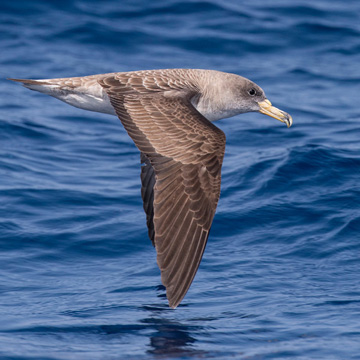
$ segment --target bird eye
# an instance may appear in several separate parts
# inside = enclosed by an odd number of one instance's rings
[[[256,90],[253,88],[251,88],[248,92],[249,95],[252,96],[256,95]]]

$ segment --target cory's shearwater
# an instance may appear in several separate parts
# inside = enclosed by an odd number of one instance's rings
[[[225,148],[225,134],[211,122],[246,112],[258,112],[268,115],[285,123],[289,128],[293,122],[290,115],[272,106],[260,87],[246,78],[233,74],[210,70],[180,69],[166,69],[113,73],[79,77],[35,80],[9,79],[23,83],[25,87],[50,95],[76,107],[92,111],[117,115],[131,138],[141,152],[141,177],[142,187],[141,191],[147,222],[149,236],[157,252],[157,262],[161,272],[161,279],[166,289],[169,304],[173,309],[181,302],[188,290],[198,269],[206,244],[220,194],[221,170]]]

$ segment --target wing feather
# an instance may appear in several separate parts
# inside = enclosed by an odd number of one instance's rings
[[[149,236],[156,248],[158,265],[161,271],[162,281],[166,288],[169,305],[174,308],[179,304],[190,287],[199,265],[205,248],[220,193],[221,169],[225,148],[225,134],[201,115],[191,104],[191,98],[196,95],[196,86],[176,79],[177,77],[160,72],[125,73],[111,74],[99,80],[110,99],[112,105],[128,133],[141,152],[142,169],[141,174],[143,203],[147,218]]]

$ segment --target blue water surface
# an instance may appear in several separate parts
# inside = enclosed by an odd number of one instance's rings
[[[143,0],[65,1],[18,0],[0,3],[0,359],[73,360],[110,359],[360,359],[360,1],[300,0],[287,1],[185,0],[147,1]],[[194,282],[183,302],[176,310],[169,309],[156,263],[156,254],[148,237],[140,194],[140,155],[117,118],[73,108],[55,99],[24,89],[4,78],[51,78],[111,72],[175,67],[215,69],[239,74],[258,82],[274,105],[292,114],[295,124],[289,129],[274,119],[255,113],[239,116],[216,123],[227,135],[221,197],[204,257]]]

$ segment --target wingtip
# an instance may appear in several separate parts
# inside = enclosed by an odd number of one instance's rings
[[[173,293],[168,289],[166,289],[166,294],[168,302],[170,308],[175,309],[177,308],[180,303],[182,299],[181,297],[180,302],[177,296],[176,298]]]
[[[169,307],[172,309],[176,309],[177,308],[178,304],[170,304],[170,301],[169,303]]]
[[[179,306],[185,296],[187,291],[184,292],[179,294],[172,294],[171,292],[167,291],[167,295],[169,306],[170,308],[175,309]]]

